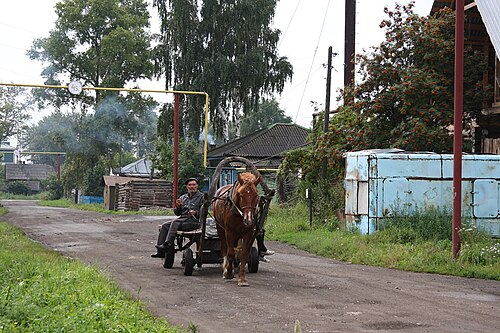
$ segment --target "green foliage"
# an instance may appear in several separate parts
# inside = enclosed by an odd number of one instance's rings
[[[4,223],[0,223],[0,266],[2,270],[0,277],[0,326],[3,332],[147,332],[184,332],[181,328],[168,325],[166,321],[158,319],[149,313],[142,302],[133,299],[112,281],[92,267],[85,266],[78,262],[65,258],[54,252],[48,250],[36,243],[29,241],[21,231]]]
[[[338,210],[344,208],[344,191],[342,182],[325,180],[321,179],[315,182],[311,182],[303,181],[299,183],[298,190],[298,198],[306,204],[308,204],[307,199],[305,199],[305,195],[306,189],[309,189],[312,196],[313,212],[313,224],[316,226],[323,226],[333,230],[337,228],[339,223],[336,214]]]
[[[153,4],[158,10],[161,34],[160,42],[155,51],[158,63],[159,74],[164,74],[167,79],[166,86],[179,90],[204,91],[210,95],[210,118],[217,136],[221,136],[225,124],[236,121],[241,116],[246,117],[256,110],[261,97],[282,92],[285,82],[291,78],[293,71],[291,65],[285,57],[280,57],[277,52],[277,47],[280,31],[270,28],[274,15],[276,4],[276,0],[242,1],[202,1],[188,0],[176,1],[154,0]],[[183,109],[185,113],[182,120],[183,128],[187,129],[185,133],[193,133],[194,138],[198,136],[201,127],[203,99],[193,96],[185,99]]]
[[[36,39],[28,53],[31,59],[40,60],[48,65],[41,74],[46,78],[48,83],[61,84],[70,75],[73,80],[79,80],[82,84],[97,87],[122,87],[128,82],[143,78],[150,78],[153,70],[152,55],[150,48],[151,37],[147,29],[149,25],[149,14],[146,1],[140,0],[107,0],[97,1],[67,0],[56,3],[56,13],[58,17],[54,28],[50,33],[49,37]],[[91,106],[110,93],[97,91],[95,99],[90,93],[85,91],[80,95],[76,97],[60,90],[49,90],[40,92],[38,96],[44,98],[40,100],[43,104],[48,101],[55,106],[66,105],[78,102]]]
[[[256,111],[249,114],[241,120],[241,136],[245,136],[253,133],[259,130],[265,129],[275,124],[280,123],[292,123],[291,117],[285,115],[285,111],[280,108],[278,103],[274,98],[270,100],[263,100],[259,103]]]
[[[0,87],[0,119],[3,119],[0,123],[0,141],[2,142],[7,138],[22,133],[25,129],[25,124],[31,117],[29,113],[32,107],[32,101],[27,96],[26,89],[18,87]]]
[[[134,92],[122,95],[115,92],[97,90],[94,94],[86,90],[76,97],[63,90],[36,90],[41,107],[50,104],[57,107],[68,106],[73,111],[69,114],[55,112],[30,129],[26,145],[30,150],[67,152],[61,177],[66,190],[77,189],[89,195],[102,195],[101,176],[107,174],[109,170],[120,166],[126,153],[134,152],[140,157],[146,156],[152,149],[151,143],[156,134],[156,116],[153,109],[158,105],[153,99]],[[150,45],[152,38],[149,32],[149,14],[146,1],[140,0],[125,1],[121,0],[86,1],[77,0],[67,0],[56,4],[57,24],[48,37],[35,40],[29,54],[31,58],[44,62],[47,66],[42,74],[50,84],[61,84],[69,76],[87,86],[102,87],[123,87],[129,82],[144,78],[151,78],[153,71],[152,55]],[[57,164],[57,158],[37,155],[34,159],[39,163]]]
[[[356,56],[362,82],[344,92],[344,103],[330,119],[328,133],[322,133],[322,119],[317,123],[310,141],[314,148],[304,150],[300,157],[287,164],[304,165],[303,174],[305,179],[318,179],[322,160],[326,159],[328,163],[328,177],[340,179],[344,176],[344,165],[343,154],[349,151],[376,148],[391,148],[396,147],[408,150],[421,151],[450,152],[452,148],[452,133],[449,129],[453,122],[454,64],[450,59],[454,59],[454,13],[450,10],[443,10],[435,16],[421,17],[413,13],[413,3],[406,6],[396,4],[394,10],[385,9],[388,18],[380,24],[385,31],[385,41],[368,53]],[[464,96],[464,128],[469,129],[474,118],[489,95],[489,87],[483,86],[482,79],[486,64],[483,57],[468,48],[465,53]]]
[[[6,185],[6,191],[9,193],[17,195],[27,195],[31,194],[31,189],[27,182],[25,181],[11,181],[13,182],[8,182]]]
[[[203,164],[203,156],[201,152],[201,144],[196,141],[179,141],[178,172],[178,187],[180,194],[184,193],[186,191],[185,182],[187,179],[193,177],[198,179],[199,189],[203,187],[206,171]],[[161,178],[172,180],[173,178],[173,145],[160,140],[158,140],[156,149],[157,153],[153,158],[153,164],[155,168],[160,170],[161,174]]]
[[[64,194],[64,190],[63,186],[62,181],[59,180],[57,175],[49,175],[47,178],[42,181],[42,187],[45,192],[46,190],[46,199],[49,200],[55,200],[60,199],[62,198]]]

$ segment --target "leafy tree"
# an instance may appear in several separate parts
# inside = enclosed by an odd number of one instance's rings
[[[11,136],[21,133],[26,127],[26,123],[30,118],[29,112],[31,109],[31,101],[26,95],[26,90],[18,87],[0,87],[0,142]]]
[[[184,182],[189,178],[194,177],[198,179],[200,188],[203,186],[203,181],[205,177],[205,170],[203,164],[203,156],[201,152],[201,143],[194,141],[183,141],[180,142],[179,153],[179,160],[178,171],[178,187],[180,191],[185,190]],[[160,170],[162,178],[169,179],[173,179],[173,145],[159,138],[157,144],[156,155],[152,157],[154,167]]]
[[[454,13],[450,10],[444,10],[436,15],[425,18],[413,14],[413,2],[407,6],[395,5],[395,10],[384,9],[389,18],[381,22],[381,27],[385,29],[386,39],[370,53],[358,56],[359,66],[362,82],[346,93],[354,99],[347,98],[346,103],[333,118],[329,126],[329,131],[324,135],[317,132],[313,140],[315,149],[303,151],[303,161],[310,163],[313,174],[317,172],[323,158],[327,159],[330,173],[342,178],[344,164],[342,154],[348,151],[371,148],[384,148],[397,147],[409,150],[447,152],[452,150],[453,98],[454,64],[450,59],[454,59]],[[464,121],[467,126],[481,109],[481,105],[488,95],[487,87],[482,86],[482,74],[486,65],[476,53],[470,49],[465,52],[464,95]]]
[[[276,0],[260,0],[256,1],[244,0],[219,1],[205,0],[199,2],[195,0],[154,0],[153,4],[157,7],[161,23],[161,42],[156,51],[160,73],[166,75],[166,86],[179,90],[191,90],[206,91],[210,97],[210,117],[217,137],[222,135],[225,123],[236,122],[241,116],[245,117],[256,111],[260,97],[276,92],[282,92],[285,82],[291,78],[293,72],[291,65],[285,57],[280,57],[277,53],[277,47],[280,31],[269,27],[273,18],[276,4]],[[198,97],[186,98],[184,109],[187,115],[182,119],[192,137],[197,138],[201,127],[203,101]]]
[[[154,67],[150,44],[152,39],[149,29],[149,14],[146,1],[142,0],[64,0],[56,4],[57,22],[48,37],[35,40],[29,53],[30,58],[44,62],[46,66],[42,74],[50,84],[60,84],[70,79],[80,81],[84,86],[103,87],[122,87],[139,79],[152,77]],[[94,95],[85,90],[79,96],[73,96],[62,90],[41,90],[37,96],[41,105],[50,104],[58,108],[67,105],[74,112],[67,116],[57,115],[66,127],[58,127],[56,130],[44,133],[42,128],[56,125],[51,122],[57,118],[50,118],[38,128],[33,128],[31,132],[30,143],[52,149],[60,149],[67,152],[63,174],[63,181],[66,189],[77,188],[89,194],[99,194],[100,177],[114,167],[120,159],[115,158],[135,148],[141,155],[145,155],[148,149],[147,140],[153,136],[156,127],[153,109],[157,104],[150,98],[144,98],[137,94],[131,93],[124,97],[114,92],[97,91]],[[36,137],[35,133],[40,133],[40,138]]]
[[[147,4],[144,0],[95,0],[91,1],[77,0],[63,0],[55,5],[57,17],[55,27],[47,38],[36,39],[28,53],[31,59],[39,60],[47,64],[42,74],[50,84],[60,84],[70,79],[79,81],[86,86],[101,87],[122,87],[128,82],[143,78],[150,78],[153,70],[152,56],[150,48],[151,37],[147,29],[149,25],[149,16]],[[41,92],[42,96],[56,106],[70,104],[77,99],[92,107],[95,99],[84,92],[80,97],[71,96],[62,90],[49,90]],[[101,95],[110,94],[96,91],[96,101],[101,100]]]
[[[57,175],[52,174],[46,177],[42,182],[42,187],[45,192],[46,190],[46,200],[57,200],[62,198],[64,194],[64,190],[62,182],[58,179]]]
[[[278,123],[292,123],[292,118],[285,115],[285,111],[280,108],[278,102],[274,99],[269,100],[264,100],[260,102],[258,106],[257,111],[249,115],[241,120],[241,137],[255,132],[259,130],[267,128],[272,125]]]

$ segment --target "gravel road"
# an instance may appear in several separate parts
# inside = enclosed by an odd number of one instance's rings
[[[271,263],[261,263],[257,274],[247,274],[250,287],[237,287],[237,280],[223,280],[221,267],[217,265],[206,265],[189,277],[184,276],[178,254],[173,269],[163,269],[161,259],[150,258],[157,235],[158,225],[170,217],[124,215],[112,215],[68,209],[37,206],[35,201],[3,200],[2,204],[10,211],[3,220],[23,229],[30,238],[66,256],[96,265],[134,296],[144,301],[152,312],[174,324],[185,327],[192,321],[201,332],[294,332],[294,324],[298,320],[304,332],[500,332],[500,282],[415,273],[345,263],[314,256],[290,246],[274,242],[267,242],[268,248],[276,251],[275,255],[269,257]]]

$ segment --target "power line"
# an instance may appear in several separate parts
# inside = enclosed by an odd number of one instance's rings
[[[292,15],[286,28],[285,31],[282,36],[278,45],[278,50],[285,37],[292,22],[294,18],[300,4],[302,0],[299,0]]]
[[[330,3],[330,0],[329,0],[327,4],[321,28],[316,47],[314,53],[313,57],[309,71],[304,89],[299,104],[295,119],[295,123],[297,120],[298,116],[303,100],[307,87],[311,73],[314,62],[317,52],[322,35],[322,34],[326,20]]]

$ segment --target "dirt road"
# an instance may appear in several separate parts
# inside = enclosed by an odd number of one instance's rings
[[[276,251],[270,263],[261,263],[258,273],[248,275],[250,287],[237,287],[237,280],[223,280],[221,269],[218,265],[204,265],[201,271],[195,271],[191,277],[184,276],[178,260],[170,270],[162,268],[162,260],[150,258],[159,225],[166,217],[110,215],[60,208],[40,207],[33,201],[1,201],[10,212],[3,218],[8,222],[23,229],[29,237],[65,255],[100,267],[130,293],[141,298],[153,312],[175,324],[186,327],[191,320],[201,332],[294,332],[294,322],[299,319],[303,332],[486,332],[500,332],[500,282],[412,273],[380,268],[349,264],[313,256],[289,246],[269,241],[267,246]]]

